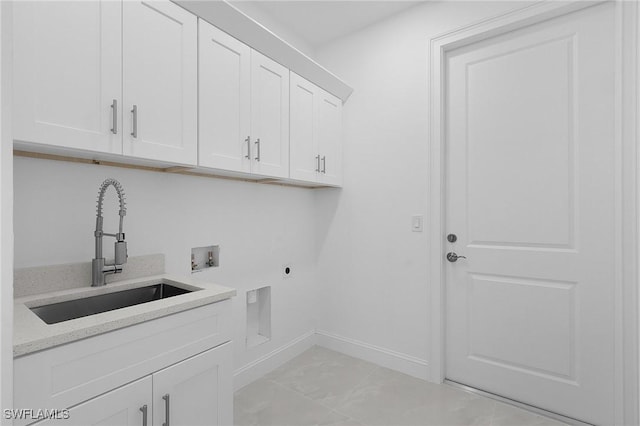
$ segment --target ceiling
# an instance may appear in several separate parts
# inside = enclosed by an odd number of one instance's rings
[[[316,48],[333,40],[359,30],[367,26],[400,12],[421,2],[400,0],[388,1],[371,1],[367,0],[349,1],[326,0],[322,1],[315,0],[279,1],[264,0],[260,1],[244,1],[240,2],[259,9],[265,14],[303,39],[312,47]]]

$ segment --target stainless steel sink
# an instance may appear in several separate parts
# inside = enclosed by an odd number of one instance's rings
[[[52,304],[29,308],[47,324],[53,324],[69,320],[92,315],[113,310],[188,293],[192,291],[164,283],[153,284],[153,285],[73,300]]]

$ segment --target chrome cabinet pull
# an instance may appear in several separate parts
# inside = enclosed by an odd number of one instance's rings
[[[323,156],[322,159],[323,166],[322,169],[322,173],[326,174],[326,156]]]
[[[113,99],[111,106],[112,114],[112,126],[111,131],[113,134],[117,134],[118,123],[117,122],[117,100]]]
[[[138,117],[137,105],[133,105],[133,107],[131,111],[132,115],[132,130],[131,135],[135,138],[137,138],[138,130],[137,115]]]
[[[261,155],[260,146],[260,138],[257,138],[256,142],[255,143],[257,146],[257,157],[256,155],[255,160],[259,162],[260,160]]]
[[[248,137],[245,140],[245,141],[247,144],[247,155],[246,153],[245,158],[250,159],[250,136],[246,136]]]
[[[162,426],[170,426],[170,396],[169,394],[165,394],[162,398],[165,402],[165,421]]]
[[[316,158],[317,166],[315,171],[318,172],[320,172],[320,156],[319,154],[314,158]]]
[[[139,410],[142,412],[143,419],[142,420],[142,424],[143,426],[147,426],[147,406],[146,404],[139,408]]]

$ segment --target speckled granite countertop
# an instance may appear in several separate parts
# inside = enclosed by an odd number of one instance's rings
[[[148,277],[128,280],[110,284],[103,287],[89,287],[28,296],[16,299],[14,303],[14,325],[13,348],[14,358],[31,353],[143,322],[226,299],[236,295],[236,289],[203,282],[186,277],[179,277],[167,275],[157,275]],[[47,324],[28,308],[141,287],[157,283],[164,283],[195,291],[171,297],[53,324]]]

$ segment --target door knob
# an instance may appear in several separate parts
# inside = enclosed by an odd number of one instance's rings
[[[454,252],[451,252],[447,253],[446,257],[449,262],[455,262],[459,259],[466,259],[466,256],[458,255]]]

